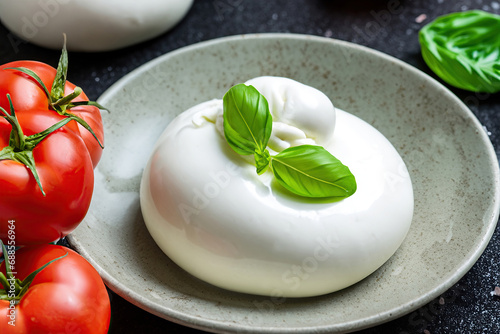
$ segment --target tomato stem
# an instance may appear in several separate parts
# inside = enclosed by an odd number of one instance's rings
[[[12,160],[23,164],[30,170],[38,185],[43,195],[46,196],[44,191],[37,171],[33,154],[33,149],[50,134],[62,127],[75,118],[73,117],[69,117],[65,118],[46,129],[30,136],[25,136],[19,123],[9,94],[7,94],[7,98],[9,101],[11,111],[9,115],[1,106],[0,111],[5,115],[3,116],[13,128],[10,135],[9,145],[0,150],[0,160]]]
[[[64,95],[64,88],[66,83],[67,77],[68,65],[69,61],[66,46],[67,39],[66,38],[66,34],[63,34],[63,49],[57,66],[56,75],[52,84],[51,91],[51,95],[48,95],[50,102],[56,101],[61,99]]]
[[[3,242],[0,240],[2,248],[6,271],[6,275],[2,272],[0,272],[0,283],[3,287],[3,289],[0,289],[0,300],[6,300],[10,301],[12,300],[19,301],[29,289],[30,286],[36,276],[40,272],[52,263],[63,258],[69,254],[67,253],[46,263],[42,266],[28,275],[24,280],[17,279],[14,275],[10,265],[9,257],[7,255],[7,250]],[[13,248],[13,246],[8,246]]]
[[[62,111],[64,111],[71,101],[82,93],[82,89],[79,87],[75,87],[74,91],[66,96],[60,98],[54,102],[52,104],[53,109],[54,108],[62,106]]]
[[[27,75],[34,80],[42,89],[47,97],[49,108],[55,111],[62,116],[68,117],[77,122],[93,135],[101,148],[105,148],[89,124],[79,117],[67,111],[76,106],[93,106],[104,110],[108,110],[98,103],[93,101],[83,101],[71,102],[77,97],[82,94],[83,90],[79,87],[75,87],[74,91],[66,96],[64,96],[64,89],[66,84],[68,65],[68,55],[66,47],[66,36],[64,33],[64,42],[61,56],[56,70],[56,74],[50,92],[39,76],[33,71],[27,68],[21,67],[9,67],[4,69],[6,69],[19,71]]]
[[[3,116],[6,120],[12,127],[12,129],[9,140],[9,144],[13,147],[18,150],[23,150],[25,145],[25,136],[22,130],[15,114],[14,109],[12,105],[12,102],[9,95],[7,95],[9,102],[10,106],[11,114],[7,113],[1,106],[0,111],[6,116]]]

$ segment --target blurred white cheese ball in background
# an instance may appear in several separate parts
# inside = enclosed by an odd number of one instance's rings
[[[40,46],[55,49],[61,49],[63,42],[63,32],[67,35],[67,49],[71,51],[96,52],[114,50],[135,44],[155,37],[169,30],[183,18],[191,7],[193,0],[43,0],[15,0],[15,1],[0,1],[0,19],[4,25],[20,38]]]

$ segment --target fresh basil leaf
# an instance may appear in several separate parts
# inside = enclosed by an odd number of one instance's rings
[[[442,16],[422,28],[419,33],[419,38],[423,58],[427,64],[439,77],[452,86],[471,91],[493,93],[500,91],[500,16],[480,10],[463,11]]]
[[[307,145],[299,146],[288,148],[271,158],[271,167],[277,181],[286,189],[300,196],[319,198],[324,197],[334,197],[345,198],[351,196],[356,191],[357,187],[355,178],[348,168],[321,146]]]
[[[225,135],[227,141],[233,150],[239,154],[246,155],[254,154],[256,152],[260,154],[264,153],[272,131],[272,117],[269,111],[267,100],[252,86],[247,86],[243,84],[238,84],[230,89],[223,97],[223,106],[224,110],[223,117],[224,121],[223,123]]]
[[[257,174],[260,175],[264,173],[267,169],[269,166],[271,159],[271,157],[269,152],[267,149],[262,153],[255,152],[254,155],[255,160],[256,164]]]

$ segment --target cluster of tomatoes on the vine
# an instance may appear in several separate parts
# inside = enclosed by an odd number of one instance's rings
[[[86,215],[91,201],[94,183],[94,170],[100,159],[103,147],[103,128],[99,104],[89,101],[82,90],[66,80],[67,68],[67,53],[64,48],[57,69],[43,63],[32,61],[16,61],[0,66],[0,147],[0,236],[4,260],[0,266],[0,333],[107,333],[110,320],[110,302],[104,283],[95,269],[82,257],[71,249],[51,243],[67,235],[76,228]]]

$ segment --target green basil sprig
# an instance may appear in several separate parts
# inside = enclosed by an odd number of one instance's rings
[[[423,58],[429,67],[442,79],[449,84],[455,87],[475,92],[481,92],[494,93],[500,91],[500,16],[480,10],[463,11],[442,16],[422,28],[419,33],[419,38]]]
[[[274,156],[270,156],[267,146],[272,130],[272,118],[267,101],[253,86],[247,86],[243,84],[234,85],[224,96],[223,101],[224,132],[227,141],[232,149],[237,153],[243,155],[254,155],[256,170],[259,175],[263,173],[270,167],[278,183],[291,192],[304,197],[321,198],[327,197],[346,198],[355,193],[357,186],[355,178],[348,168],[321,146],[305,145],[288,148]]]

